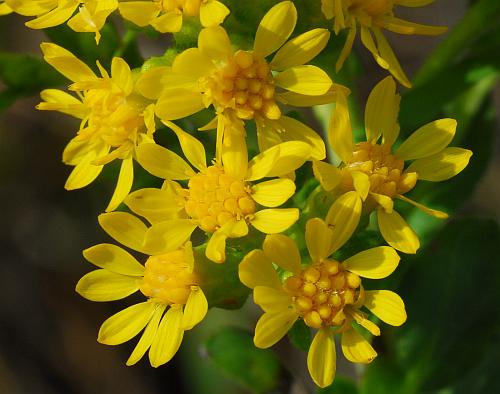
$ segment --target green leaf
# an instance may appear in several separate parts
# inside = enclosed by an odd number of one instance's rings
[[[492,220],[468,218],[454,221],[444,228],[433,242],[413,260],[404,277],[398,292],[405,301],[409,320],[402,327],[383,331],[393,336],[384,335],[385,345],[375,341],[374,345],[380,356],[368,367],[361,393],[371,394],[386,393],[403,394],[443,392],[450,393],[464,393],[497,392],[486,386],[484,382],[495,382],[496,373],[493,360],[498,351],[498,328],[500,324],[500,314],[493,312],[498,310],[500,266],[497,261],[500,253],[500,233],[498,224]],[[471,391],[463,391],[463,387],[469,387]],[[485,391],[477,388],[484,387]]]
[[[358,394],[359,392],[358,388],[354,381],[348,378],[341,376],[336,376],[334,382],[329,386],[325,388],[317,390],[317,394]]]
[[[292,327],[288,332],[288,337],[291,343],[300,350],[305,351],[303,352],[308,352],[310,345],[312,341],[311,329],[306,325],[302,319],[298,319]]]
[[[233,327],[226,327],[210,337],[206,343],[206,349],[209,356],[217,365],[234,379],[243,385],[249,390],[254,393],[266,393],[276,387],[280,373],[280,365],[278,359],[270,349],[259,349],[254,346],[251,334],[244,329]]]

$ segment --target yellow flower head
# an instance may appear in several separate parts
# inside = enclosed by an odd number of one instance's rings
[[[256,121],[259,147],[262,151],[280,142],[290,140],[302,140],[313,146],[313,156],[319,159],[325,157],[324,143],[315,132],[301,123],[283,115],[277,102],[299,106],[309,106],[333,101],[339,90],[349,92],[346,88],[334,85],[328,75],[318,67],[305,64],[316,56],[327,44],[329,33],[326,29],[314,29],[287,41],[294,29],[297,18],[296,8],[291,1],[284,1],[272,7],[260,22],[252,50],[233,50],[230,40],[224,28],[217,26],[203,29],[198,38],[198,47],[188,49],[176,56],[171,67],[159,67],[146,72],[138,82],[138,90],[150,99],[157,99],[156,114],[163,120],[174,120],[191,115],[212,105],[219,117],[204,128],[208,129],[218,127],[218,134],[225,134],[226,130],[220,125],[222,116],[230,121],[252,119]],[[269,62],[266,58],[275,52],[274,58]],[[219,135],[218,149],[223,138]]]
[[[381,31],[382,28],[396,33],[410,35],[414,34],[423,35],[438,35],[443,33],[448,29],[445,27],[424,25],[406,21],[396,17],[393,12],[394,6],[421,7],[431,3],[435,0],[321,0],[323,14],[328,19],[334,19],[334,30],[337,35],[342,30],[348,28],[349,32],[343,49],[336,64],[337,73],[339,71],[350,52],[359,26],[362,44],[372,53],[374,58],[381,67],[388,70],[400,83],[407,87],[411,87],[411,84],[401,67],[388,42]]]
[[[266,177],[279,177],[290,173],[302,165],[310,156],[310,147],[302,142],[292,141],[279,144],[265,151],[248,161],[244,137],[236,138],[236,131],[226,140],[223,149],[221,161],[215,161],[208,167],[204,147],[199,141],[170,122],[165,122],[178,136],[184,154],[196,171],[185,161],[174,153],[158,145],[152,144],[143,144],[138,149],[138,161],[147,170],[154,175],[167,180],[162,189],[145,189],[134,192],[125,201],[131,210],[146,217],[153,224],[146,237],[146,246],[157,252],[170,247],[172,243],[185,242],[197,227],[211,235],[206,250],[207,257],[215,262],[223,262],[225,258],[225,244],[227,238],[238,238],[247,235],[249,224],[265,234],[278,233],[287,229],[298,219],[299,213],[297,208],[276,209],[291,197],[295,191],[295,185],[292,180],[285,178],[273,179],[258,183],[253,183]],[[188,181],[185,188],[172,180],[183,180]]]
[[[5,1],[6,0],[0,0],[0,16],[5,15],[7,15],[13,12],[13,11]]]
[[[360,309],[364,307],[388,324],[399,326],[407,319],[403,301],[396,293],[384,290],[365,291],[361,282],[361,277],[373,279],[385,278],[394,271],[399,262],[399,255],[389,246],[376,247],[359,253],[341,262],[329,257],[344,244],[355,229],[357,222],[354,210],[344,217],[337,217],[331,228],[318,217],[307,221],[305,235],[311,263],[305,266],[301,265],[300,253],[294,241],[281,234],[267,235],[262,250],[253,250],[240,262],[239,273],[241,282],[253,289],[254,301],[265,311],[256,324],[254,342],[257,347],[264,348],[270,347],[281,339],[300,317],[308,326],[318,330],[309,349],[307,361],[309,371],[315,383],[321,387],[329,386],[334,379],[336,362],[334,334],[341,334],[341,344],[344,355],[352,362],[369,363],[378,355],[366,339],[353,329],[352,323],[356,322],[374,335],[380,335],[380,329],[367,318],[367,314]],[[338,212],[346,205],[357,206],[356,194],[352,192],[335,203],[334,211]],[[273,264],[287,272],[285,276],[279,276]]]
[[[8,6],[13,9],[16,13],[27,16],[36,16],[36,18],[25,23],[27,27],[35,29],[44,29],[62,24],[67,21],[70,28],[77,32],[91,32],[95,33],[96,42],[99,43],[100,37],[100,31],[106,21],[107,17],[118,7],[118,0],[5,0]]]
[[[44,101],[36,107],[41,110],[54,110],[69,114],[82,120],[77,136],[70,141],[63,154],[63,162],[75,167],[66,182],[65,188],[69,190],[81,188],[91,183],[100,173],[104,165],[116,159],[123,160],[117,186],[106,211],[114,210],[130,191],[133,179],[133,160],[135,149],[142,142],[153,142],[152,135],[155,129],[153,105],[148,103],[139,95],[134,93],[134,78],[127,63],[121,58],[112,58],[111,75],[98,63],[101,74],[100,78],[84,63],[62,47],[49,43],[42,43],[41,47],[46,61],[74,83],[68,88],[77,94],[77,98],[63,91],[52,89],[42,91],[41,96]]]
[[[202,27],[215,26],[221,24],[229,13],[229,9],[223,4],[216,0],[164,0],[142,1],[124,1],[122,0],[118,6],[121,14],[124,18],[131,21],[139,26],[144,26],[151,25],[158,31],[163,33],[180,31],[182,27],[183,18],[188,17],[199,17]]]
[[[396,249],[406,253],[415,253],[419,247],[418,237],[408,224],[393,208],[393,202],[395,198],[408,202],[427,213],[438,218],[446,218],[447,214],[425,207],[403,195],[413,189],[418,180],[437,182],[446,180],[456,175],[466,167],[472,154],[470,150],[448,146],[454,136],[457,124],[454,119],[440,119],[427,124],[418,129],[394,151],[392,147],[399,134],[397,119],[400,97],[396,93],[396,85],[392,77],[386,77],[373,89],[368,99],[365,111],[365,126],[366,142],[353,143],[352,133],[346,99],[339,99],[331,121],[329,137],[332,148],[339,155],[343,162],[340,168],[324,162],[314,162],[313,167],[316,176],[326,191],[338,188],[343,192],[355,190],[364,202],[365,211],[377,210],[378,224],[382,235],[387,242]],[[411,164],[405,168],[405,161],[413,160]]]
[[[182,246],[159,255],[149,256],[143,266],[130,254],[120,247],[112,244],[100,244],[87,249],[83,253],[85,258],[100,269],[91,272],[82,277],[76,287],[76,291],[84,297],[93,301],[109,301],[122,299],[138,291],[147,297],[147,301],[130,306],[107,319],[99,329],[98,342],[108,345],[117,345],[130,340],[144,330],[140,339],[128,360],[126,365],[132,365],[138,362],[149,349],[149,358],[152,366],[157,367],[169,361],[176,353],[182,341],[184,331],[191,329],[205,317],[208,307],[207,301],[202,290],[199,286],[200,282],[194,270],[194,258],[190,242]],[[122,211],[100,215],[99,220],[104,230],[119,242],[135,250],[148,254],[141,246],[145,233],[145,226],[135,217]],[[127,228],[120,227],[125,223],[133,223]]]

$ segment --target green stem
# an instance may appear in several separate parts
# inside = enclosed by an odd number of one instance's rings
[[[414,86],[420,85],[431,79],[434,75],[448,67],[456,58],[464,48],[468,48],[488,26],[493,26],[487,21],[496,21],[500,16],[500,1],[496,0],[480,0],[472,6],[464,17],[455,27],[450,33],[447,38],[440,43],[428,60],[420,70],[414,79]]]

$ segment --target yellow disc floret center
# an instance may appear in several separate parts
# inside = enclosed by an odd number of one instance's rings
[[[198,16],[199,14],[201,3],[204,1],[200,0],[158,0],[162,8],[166,12],[173,11],[177,10],[188,16]]]
[[[185,251],[181,249],[161,255],[149,257],[145,265],[145,271],[144,276],[139,288],[144,295],[155,300],[155,301],[169,305],[176,304],[186,304],[188,298],[191,291],[191,286],[198,285],[198,281],[196,276],[188,267],[185,257]]]
[[[233,219],[240,220],[244,219],[255,213],[256,205],[250,194],[250,185],[244,181],[225,173],[223,168],[216,166],[211,166],[203,173],[199,173],[189,179],[188,190],[185,206],[185,210],[190,217],[198,221],[199,228],[207,232],[214,232],[221,226]]]
[[[343,178],[343,186],[345,190],[354,190],[353,181],[350,172],[355,171],[362,172],[369,176],[370,188],[370,192],[384,195],[391,198],[398,194],[402,194],[407,192],[415,186],[417,179],[416,173],[403,173],[404,161],[397,158],[390,153],[390,146],[384,145],[372,144],[368,142],[363,142],[356,145],[351,162],[346,165]]]
[[[321,263],[312,265],[304,270],[298,275],[294,275],[287,278],[284,284],[285,290],[291,294],[296,308],[298,312],[303,318],[305,323],[309,326],[315,328],[320,328],[326,326],[341,326],[345,321],[346,317],[343,310],[344,306],[353,304],[358,300],[361,281],[358,275],[344,270],[338,262],[333,260],[327,260]]]
[[[369,16],[374,17],[386,14],[392,11],[394,0],[348,0],[349,5],[349,9],[353,11],[357,11],[368,15]]]
[[[271,119],[279,119],[281,115],[280,110],[275,101],[275,89],[274,82],[270,67],[264,58],[252,52],[239,50],[235,53],[233,58],[217,69],[208,79],[205,84],[204,93],[217,109],[223,110],[229,108],[234,109],[236,116],[243,120],[252,119],[259,115]]]

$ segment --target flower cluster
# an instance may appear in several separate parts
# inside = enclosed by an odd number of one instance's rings
[[[163,62],[132,70],[122,56],[112,58],[109,71],[97,61],[95,70],[63,47],[49,42],[41,45],[44,59],[73,83],[68,88],[73,94],[57,89],[44,89],[38,109],[63,112],[80,120],[78,130],[63,151],[63,162],[73,167],[65,186],[69,190],[85,187],[97,178],[104,166],[116,160],[121,164],[112,199],[98,219],[102,229],[122,246],[101,243],[82,252],[86,260],[100,268],[85,275],[77,284],[77,292],[91,301],[112,301],[140,292],[147,300],[128,307],[103,322],[97,341],[110,345],[122,344],[143,332],[126,365],[136,364],[148,350],[151,365],[156,367],[169,361],[179,349],[184,333],[202,321],[211,306],[219,306],[206,295],[212,285],[203,275],[215,263],[222,264],[239,255],[238,281],[253,290],[253,301],[265,311],[256,324],[254,344],[264,349],[275,344],[300,320],[315,333],[307,358],[310,375],[320,388],[332,384],[336,367],[335,335],[339,335],[343,355],[354,363],[369,363],[378,355],[365,335],[381,335],[369,312],[385,323],[398,327],[407,320],[403,301],[393,290],[365,290],[364,279],[384,279],[396,269],[400,260],[397,251],[413,255],[421,246],[417,234],[396,210],[393,200],[402,200],[441,220],[448,215],[423,205],[406,196],[420,181],[442,182],[458,174],[467,166],[471,151],[450,146],[458,124],[454,119],[439,119],[423,125],[400,144],[398,117],[400,98],[393,75],[403,86],[412,86],[380,29],[403,34],[440,35],[445,29],[400,20],[394,14],[395,6],[418,7],[431,2],[419,0],[317,0],[326,19],[332,19],[335,35],[348,28],[347,39],[334,67],[319,60],[331,38],[328,29],[317,27],[295,34],[299,15],[293,1],[280,1],[267,11],[256,28],[252,43],[222,26],[230,16],[229,7],[219,0],[107,1],[80,0],[0,1],[0,14],[15,13],[35,18],[25,24],[37,30],[65,23],[76,32],[92,32],[98,44],[105,21],[115,11],[138,27],[150,26],[161,33],[180,33],[187,20],[199,27],[196,47],[176,49]],[[339,70],[350,53],[358,29],[364,46],[370,51],[379,65],[392,73],[375,86],[367,101],[364,120],[365,141],[354,140],[348,101],[350,90],[332,80],[333,69]],[[348,253],[343,248],[373,212],[385,244]],[[331,204],[314,210],[311,198],[295,198],[306,182],[296,173],[307,172],[318,192],[326,194]],[[325,140],[309,121],[312,108],[324,104],[333,109]],[[162,186],[133,189],[135,165],[163,181]],[[335,164],[326,160],[326,142],[339,161]],[[173,145],[162,146],[157,135],[163,133]],[[207,124],[194,126],[206,116]],[[142,262],[131,253],[146,256]]]

